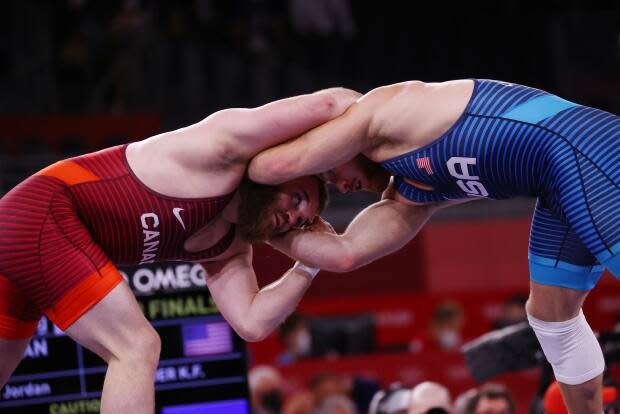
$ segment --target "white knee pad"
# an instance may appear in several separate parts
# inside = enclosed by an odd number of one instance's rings
[[[552,366],[556,378],[559,382],[571,385],[581,384],[600,375],[603,371],[605,364],[603,354],[600,346],[581,309],[579,315],[573,319],[561,322],[546,322],[535,318],[528,314],[528,320],[536,335],[547,359]]]

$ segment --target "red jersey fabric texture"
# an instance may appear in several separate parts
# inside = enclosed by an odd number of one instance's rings
[[[135,264],[169,260],[197,261],[209,259],[222,253],[232,244],[235,232],[234,226],[214,245],[200,252],[190,253],[183,248],[185,240],[210,221],[217,217],[232,198],[232,194],[209,198],[193,199],[168,197],[146,187],[130,170],[125,154],[126,144],[58,162],[23,181],[0,200],[0,338],[10,339],[27,338],[34,332],[39,318],[43,313],[64,330],[99,301],[123,279],[113,264]],[[152,160],[155,168],[158,160]]]

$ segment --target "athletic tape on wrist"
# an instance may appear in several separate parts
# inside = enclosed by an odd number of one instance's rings
[[[297,261],[293,267],[293,269],[298,269],[302,270],[310,275],[312,279],[319,273],[321,269],[308,266],[298,261]]]

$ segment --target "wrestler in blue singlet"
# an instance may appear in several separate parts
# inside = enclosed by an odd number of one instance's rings
[[[423,203],[468,197],[482,197],[501,199],[521,195],[538,197],[530,235],[529,258],[531,279],[539,283],[589,291],[595,284],[606,266],[614,275],[620,276],[620,117],[600,110],[579,105],[537,89],[492,80],[475,80],[474,91],[465,111],[453,126],[433,143],[382,163],[383,167],[395,174],[397,191],[410,200]],[[407,178],[433,186],[433,191],[424,191],[407,182]]]

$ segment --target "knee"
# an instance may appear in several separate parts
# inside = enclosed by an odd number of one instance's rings
[[[145,358],[155,365],[159,364],[158,363],[161,350],[161,339],[159,335],[155,330],[155,329],[150,326],[149,325],[149,329],[145,329],[145,332],[141,334],[141,337],[139,342],[141,346],[140,347],[145,354]]]
[[[150,325],[136,332],[131,341],[132,345],[125,350],[121,356],[121,360],[123,359],[136,362],[140,364],[146,364],[151,367],[156,367],[158,363],[161,350],[161,340],[157,332]]]
[[[603,372],[605,364],[601,348],[582,312],[576,317],[567,321],[557,322],[547,322],[539,319],[528,313],[528,320],[536,335],[543,351],[547,359],[552,366],[557,380],[565,384],[582,386],[582,391],[588,387],[580,385],[597,377]]]

